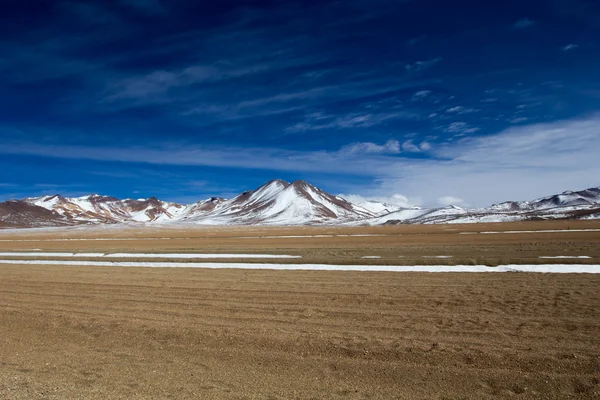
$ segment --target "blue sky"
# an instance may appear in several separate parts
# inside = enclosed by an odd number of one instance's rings
[[[48,1],[25,2],[3,1],[0,28],[0,200],[58,193],[71,196],[95,193],[134,198],[154,196],[167,200],[190,202],[214,195],[231,196],[275,178],[306,180],[334,194],[343,193],[355,199],[370,197],[403,204],[485,206],[502,200],[522,200],[566,190],[600,185],[600,2],[590,0],[498,1],[355,0],[333,1],[184,1],[180,0]]]

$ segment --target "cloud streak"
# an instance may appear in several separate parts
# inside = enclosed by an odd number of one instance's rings
[[[524,18],[517,21],[512,25],[513,29],[522,30],[531,27],[536,24],[536,22],[528,18]]]
[[[376,154],[399,154],[401,151],[401,145],[399,141],[395,140],[390,140],[382,145],[380,145],[370,142],[354,143],[343,147],[341,150],[342,153],[353,154],[367,153]]]
[[[576,49],[579,47],[577,44],[569,44],[562,47],[561,48],[562,51],[565,52]]]
[[[421,72],[427,70],[431,68],[442,61],[442,58],[438,57],[438,58],[429,59],[429,60],[418,61],[414,63],[405,65],[405,69],[409,72]]]
[[[460,143],[448,144],[434,148],[431,153],[434,158],[418,159],[403,156],[401,152],[417,148],[409,148],[395,139],[382,144],[367,142],[350,144],[337,151],[302,151],[266,148],[243,148],[229,147],[207,148],[167,147],[102,148],[85,146],[62,146],[5,144],[0,149],[0,154],[15,154],[62,158],[97,160],[118,163],[138,163],[201,166],[305,172],[327,171],[332,174],[367,176],[379,182],[379,186],[371,188],[371,195],[389,196],[390,192],[400,192],[412,197],[423,197],[431,202],[450,193],[472,204],[484,206],[492,202],[513,199],[525,199],[564,190],[568,188],[578,189],[599,184],[596,177],[600,175],[600,165],[597,160],[597,150],[600,146],[600,116],[594,115],[586,118],[515,127],[491,136],[464,139]]]

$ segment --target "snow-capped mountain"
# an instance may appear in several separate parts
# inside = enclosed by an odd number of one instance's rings
[[[451,223],[502,222],[529,220],[560,219],[600,219],[600,187],[575,192],[569,191],[559,194],[528,201],[511,201],[495,204],[487,208],[475,209],[465,209],[455,206],[411,212],[402,211],[388,214],[374,221],[375,224],[381,223],[390,224],[428,224]]]
[[[229,200],[215,197],[188,205],[162,201],[154,197],[146,199],[119,199],[107,196],[93,195],[71,198],[58,195],[7,201],[0,204],[0,228],[63,226],[86,224],[140,223],[151,224],[158,223],[211,225],[252,224],[271,225],[343,224],[360,225],[496,222],[547,219],[600,219],[600,187],[574,192],[570,191],[530,201],[510,201],[479,209],[465,209],[455,206],[430,209],[416,207],[412,208],[403,208],[370,200],[357,205],[338,196],[334,196],[304,181],[287,182],[280,180],[273,180],[254,190],[247,191]]]
[[[566,191],[560,194],[550,196],[541,198],[531,201],[527,201],[517,202],[511,201],[493,205],[489,209],[501,211],[530,211],[550,209],[560,207],[566,207],[589,206],[597,205],[600,201],[600,187],[575,192],[571,191]]]
[[[225,224],[229,223],[244,224],[258,223],[263,224],[295,225],[300,224],[321,223],[331,221],[350,221],[373,217],[374,214],[339,197],[333,196],[304,181],[297,181],[290,183],[280,180],[273,180],[253,191],[247,191],[230,200],[221,202],[208,212],[182,217],[183,221],[191,221],[208,224]]]
[[[399,211],[403,209],[402,207],[395,205],[377,201],[373,200],[368,200],[357,204],[357,205],[378,216],[383,216],[393,212]]]
[[[146,199],[134,200],[130,199],[122,200],[112,197],[93,194],[76,198],[68,198],[58,195],[24,199],[25,203],[43,208],[59,215],[68,221],[79,222],[114,223],[131,221],[144,222],[161,222],[174,219],[185,210],[185,206],[179,204],[160,201],[154,197]]]
[[[161,201],[154,197],[135,200],[129,199],[121,200],[110,196],[90,195],[70,199],[59,195],[31,198],[3,203],[0,209],[0,226],[22,226],[26,227],[86,224],[129,223],[171,223],[217,225],[238,224],[293,225],[328,223],[342,223],[372,218],[376,214],[341,198],[327,193],[304,181],[297,181],[290,183],[280,180],[273,180],[254,190],[247,191],[229,200],[215,197],[187,205]]]
[[[60,215],[44,208],[30,204],[24,201],[14,200],[10,200],[0,204],[0,228],[44,227],[63,226],[72,224],[69,221]]]

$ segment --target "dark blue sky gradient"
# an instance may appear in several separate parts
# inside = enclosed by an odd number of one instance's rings
[[[306,179],[330,192],[385,197],[400,193],[420,204],[434,204],[441,196],[453,196],[470,206],[515,197],[519,199],[553,190],[581,189],[575,185],[598,184],[593,178],[574,180],[562,172],[580,173],[575,167],[578,149],[596,145],[592,134],[572,133],[580,146],[570,150],[572,165],[567,160],[558,180],[550,169],[523,174],[528,167],[543,168],[557,137],[551,135],[537,141],[532,154],[542,160],[534,166],[525,166],[528,156],[513,157],[502,173],[503,182],[519,176],[519,182],[487,190],[490,195],[481,195],[481,182],[497,179],[496,170],[473,160],[473,153],[486,138],[508,138],[497,149],[512,155],[515,139],[531,135],[530,128],[596,118],[600,105],[600,2],[590,0],[498,1],[356,0],[334,1],[188,1],[177,0],[11,1],[2,2],[0,34],[0,199],[59,193],[70,195],[99,193],[121,197],[159,197],[167,200],[190,201],[214,195],[229,196],[275,178]],[[440,184],[460,173],[461,178],[446,186]],[[460,168],[471,162],[468,172]]]

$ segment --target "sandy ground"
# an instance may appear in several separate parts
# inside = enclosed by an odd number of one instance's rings
[[[253,227],[222,228],[216,227],[178,228],[125,228],[83,229],[0,231],[0,252],[20,251],[127,252],[200,253],[244,253],[300,255],[302,259],[284,260],[290,263],[376,264],[397,265],[443,264],[466,265],[482,265],[554,263],[600,264],[600,221],[544,221],[494,224],[479,224],[340,228],[332,227]],[[591,257],[584,259],[539,259],[558,256]],[[478,233],[478,232],[535,231],[524,233]]]
[[[214,398],[219,399],[480,399],[499,398],[546,399],[600,399],[600,275],[507,273],[495,274],[228,270],[0,265],[0,399]],[[390,257],[363,261],[384,264],[393,256],[411,254],[426,263],[451,261],[421,258],[453,251],[456,257],[471,251],[471,258],[530,260],[543,255],[599,255],[600,232],[578,232],[460,235],[466,231],[563,229],[561,223],[337,229],[331,228],[249,229],[70,230],[55,232],[1,232],[0,240],[35,240],[31,242],[0,241],[2,251],[37,248],[45,250],[160,251],[206,252],[217,251],[296,253],[333,260],[339,254],[354,262],[368,251]],[[240,239],[239,236],[324,234],[387,234],[382,236],[286,239]],[[66,238],[173,238],[129,241],[38,241]],[[600,229],[599,222],[570,224],[569,229]]]
[[[13,399],[36,398],[191,398],[336,398],[373,399],[377,398],[436,399],[499,398],[596,399],[600,394],[600,275],[494,274],[462,274],[290,272],[234,270],[133,269],[17,266],[3,266],[0,270],[0,398]]]

